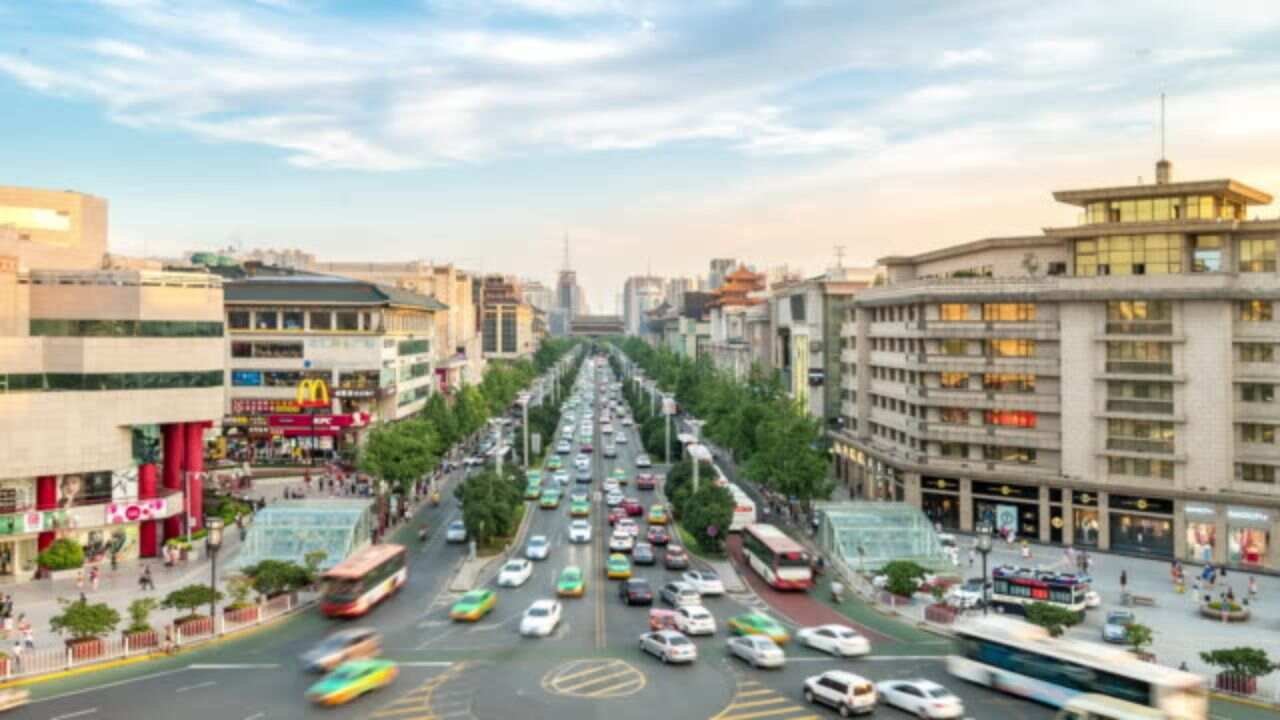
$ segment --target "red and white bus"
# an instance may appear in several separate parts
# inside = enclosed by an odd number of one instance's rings
[[[767,524],[753,524],[746,527],[742,533],[742,546],[749,565],[758,574],[772,587],[783,590],[808,590],[813,584],[810,557],[804,547],[774,526]]]
[[[407,582],[406,547],[396,544],[380,544],[363,548],[322,574],[323,590],[320,606],[324,614],[333,617],[353,617],[363,615]]]

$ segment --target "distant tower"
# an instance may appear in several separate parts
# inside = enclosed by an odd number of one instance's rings
[[[1165,106],[1166,96],[1162,92],[1161,99],[1160,132],[1161,154],[1161,159],[1157,162],[1156,169],[1156,183],[1160,185],[1168,184],[1171,180],[1171,175],[1172,169],[1171,164],[1166,157],[1166,141]]]

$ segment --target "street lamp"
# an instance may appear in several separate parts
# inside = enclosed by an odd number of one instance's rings
[[[216,558],[222,544],[223,520],[214,516],[206,521],[207,536],[206,541],[207,552],[210,558],[211,576],[211,588],[213,592],[210,596],[210,613],[211,621],[215,634],[217,629],[216,620],[216,601],[217,571]]]
[[[530,398],[528,393],[521,393],[520,398],[520,402],[522,409],[523,431],[523,453],[524,469],[527,473],[530,465],[529,458],[529,432],[528,407]]]
[[[992,527],[990,523],[983,521],[976,526],[977,540],[977,550],[982,557],[983,614],[987,616],[990,596],[989,590],[987,570],[988,556],[992,549]]]

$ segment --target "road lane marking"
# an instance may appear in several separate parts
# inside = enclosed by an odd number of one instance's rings
[[[34,705],[111,688],[166,676],[190,671],[188,667],[182,667],[121,680],[50,696],[30,700],[27,705]]]
[[[199,689],[216,685],[217,681],[206,681],[193,685],[179,688],[174,692],[181,693],[192,690]]]
[[[624,668],[606,675],[590,678],[578,683],[568,686],[562,684],[557,687],[562,693],[573,694],[585,688],[616,678],[627,676],[633,676],[634,672],[631,668]]]
[[[261,718],[265,717],[265,713],[260,712],[246,718],[243,720],[261,720]]]
[[[438,668],[446,668],[451,667],[455,664],[450,661],[412,661],[410,662],[399,662],[398,664],[402,667]]]
[[[92,708],[83,710],[54,717],[52,720],[66,720],[91,714],[98,712],[98,708]]]
[[[279,663],[265,663],[255,664],[251,663],[237,664],[224,664],[215,663],[211,664],[192,664],[187,667],[193,670],[220,670],[243,669],[273,669],[281,667]]]
[[[624,697],[638,692],[647,686],[647,678],[644,673],[624,660],[616,659],[579,659],[561,665],[544,674],[541,683],[543,689],[550,694],[572,697],[595,699],[606,699]]]
[[[739,674],[734,693],[729,702],[720,712],[713,716],[711,720],[762,720],[766,718],[780,720],[818,720],[811,707],[798,704],[793,700],[780,692],[757,681],[747,679]]]
[[[810,712],[808,708],[796,705],[784,708],[778,708],[756,712],[745,713],[741,713],[730,715],[723,715],[715,716],[720,720],[753,720],[761,718],[780,718],[791,715],[797,712]],[[808,717],[814,717],[811,713]]]
[[[789,702],[789,699],[780,695],[777,695],[760,700],[742,702],[736,702],[726,707],[725,711],[750,708]]]

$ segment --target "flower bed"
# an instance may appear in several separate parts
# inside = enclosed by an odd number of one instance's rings
[[[1218,620],[1224,620],[1228,622],[1246,622],[1252,617],[1249,609],[1237,603],[1227,602],[1224,611],[1224,603],[1219,600],[1200,604],[1200,612],[1203,617]]]

